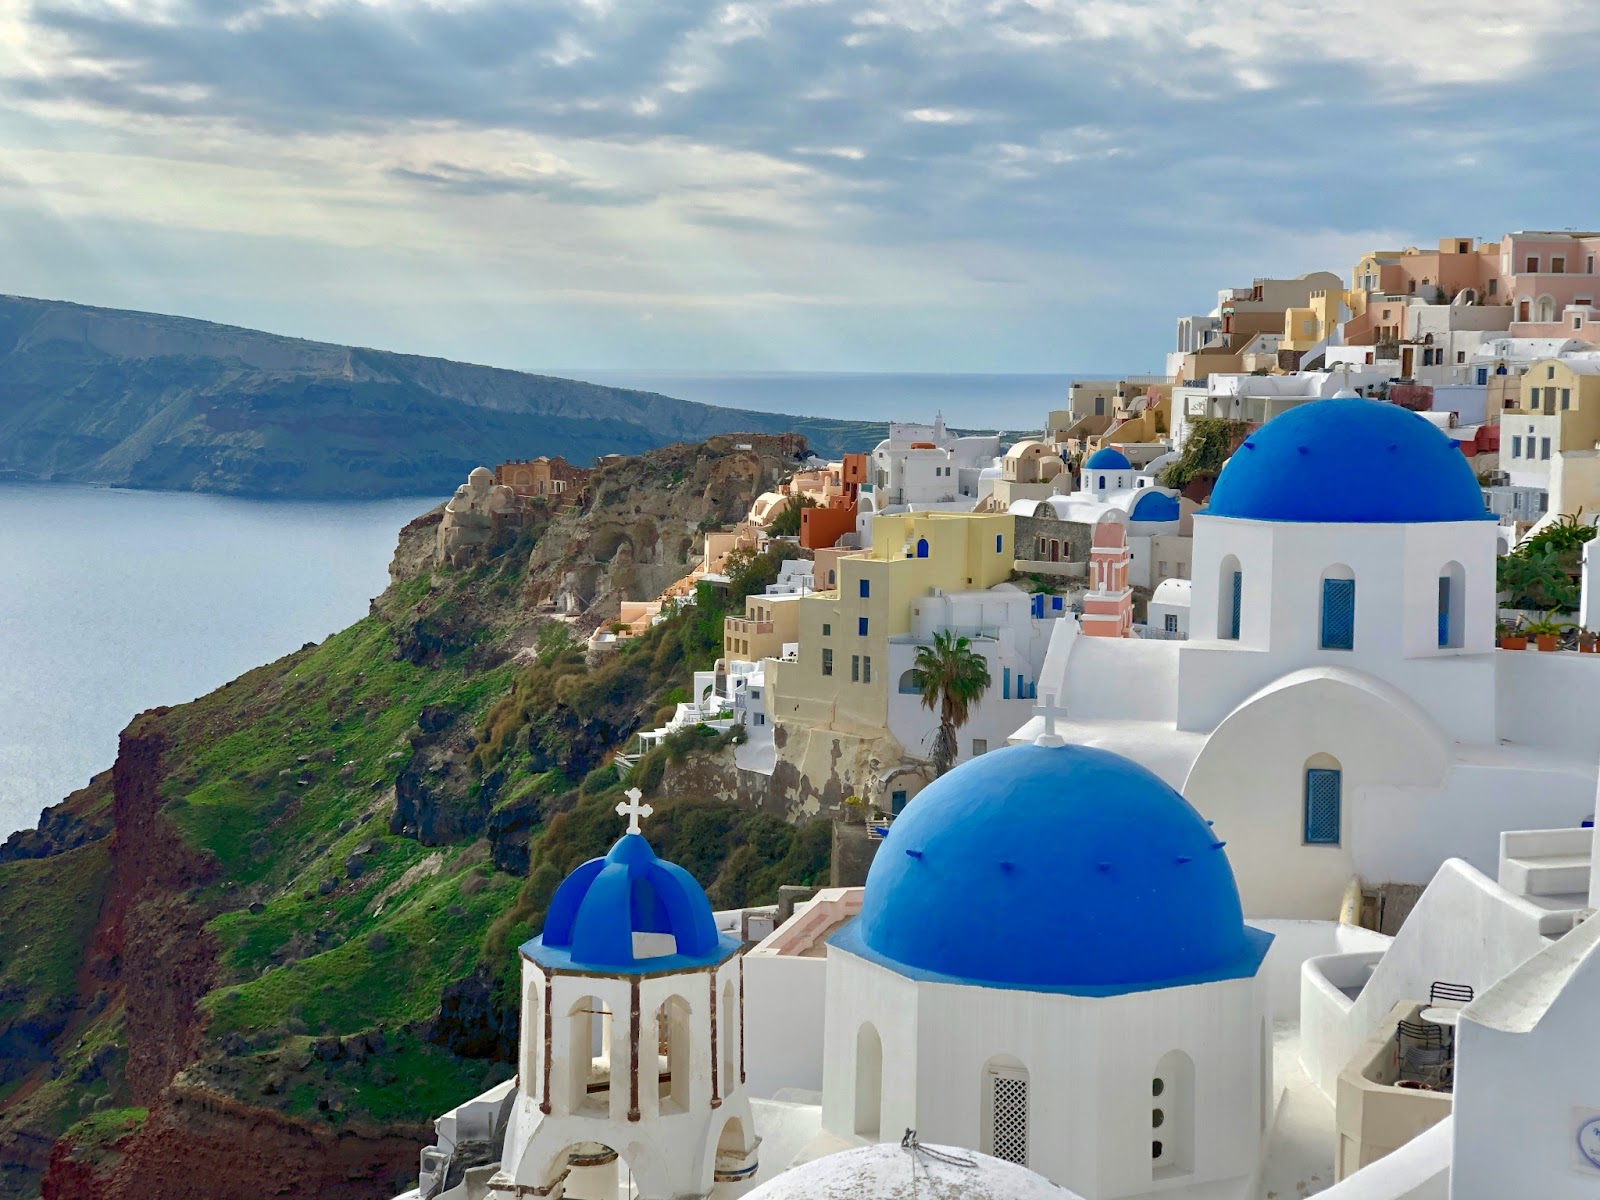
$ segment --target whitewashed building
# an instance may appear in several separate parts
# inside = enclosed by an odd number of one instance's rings
[[[880,514],[910,511],[972,511],[977,504],[987,481],[992,491],[993,474],[986,482],[982,474],[999,466],[1000,440],[998,435],[956,437],[948,431],[940,415],[932,425],[899,422],[891,423],[888,436],[873,449],[869,460],[871,488],[863,488],[858,501],[856,531],[857,547],[871,546],[872,518]]]

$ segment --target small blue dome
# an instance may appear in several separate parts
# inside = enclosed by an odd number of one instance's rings
[[[1403,408],[1376,400],[1335,398],[1295,406],[1253,432],[1225,464],[1211,494],[1207,515],[1259,520],[1325,523],[1421,523],[1494,519],[1486,511],[1479,482],[1457,444],[1423,417]]]
[[[543,966],[561,969],[600,971],[619,974],[684,970],[720,962],[740,948],[736,939],[719,935],[709,902],[700,886],[685,869],[658,858],[643,836],[632,832],[621,837],[605,857],[589,860],[572,871],[552,897],[542,934],[522,946],[523,952]],[[635,934],[672,934],[676,952],[640,955],[636,951]]]
[[[860,916],[833,937],[833,944],[915,979],[1084,995],[1110,995],[1255,975],[1272,937],[1245,925],[1231,865],[1207,823],[1177,792],[1150,771],[1118,755],[1087,747],[1022,745],[999,750],[963,764],[922,790],[893,823],[869,870]]]
[[[1110,470],[1115,471],[1132,470],[1131,463],[1121,452],[1110,446],[1104,446],[1088,458],[1084,465],[1085,469],[1094,470]]]
[[[1180,520],[1180,508],[1177,499],[1162,492],[1149,490],[1135,502],[1129,516],[1130,521],[1151,522],[1173,522]]]

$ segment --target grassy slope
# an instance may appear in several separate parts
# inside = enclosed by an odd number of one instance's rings
[[[528,558],[525,540],[514,553],[469,572],[426,575],[390,589],[373,614],[328,640],[253,671],[195,702],[139,718],[157,724],[169,743],[162,766],[166,815],[187,842],[217,859],[216,881],[200,897],[221,950],[216,985],[201,1004],[209,1026],[191,1079],[255,1103],[335,1124],[357,1117],[382,1122],[422,1122],[509,1074],[513,1030],[500,1033],[497,1060],[463,1057],[428,1039],[442,992],[467,976],[488,977],[503,1015],[514,1018],[518,944],[536,933],[556,884],[574,865],[607,849],[622,825],[613,811],[623,784],[597,762],[660,709],[715,654],[721,609],[686,610],[594,669],[560,647],[535,664],[510,662],[492,649],[515,621]],[[0,1022],[69,998],[107,877],[108,843],[100,842],[58,857],[0,865],[0,928],[25,931],[23,952],[0,958]],[[827,823],[800,827],[709,799],[662,803],[647,832],[660,850],[701,877],[717,905],[772,899],[779,884],[827,877]],[[533,831],[526,879],[497,871],[482,836],[433,847],[389,831],[396,783],[424,716],[434,723],[453,713],[465,756],[478,747],[465,804],[531,807]],[[80,1129],[91,1142],[100,1136],[101,1109],[127,1103],[117,1053],[122,1008],[113,1000],[98,1009],[81,998],[60,1072],[0,1119],[56,1134],[84,1116],[100,1122]],[[418,622],[455,631],[450,649],[417,666],[399,651]],[[657,780],[667,761],[721,744],[690,732],[646,760],[640,776]],[[373,1049],[326,1059],[315,1048],[332,1037]]]

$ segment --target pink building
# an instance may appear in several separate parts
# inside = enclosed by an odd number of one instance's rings
[[[1132,590],[1128,581],[1130,552],[1126,542],[1126,525],[1115,521],[1104,521],[1095,526],[1091,543],[1089,569],[1090,591],[1085,595],[1082,631],[1086,636],[1109,637],[1130,637],[1132,629]]]
[[[1509,331],[1512,337],[1573,337],[1588,341],[1597,340],[1592,328],[1595,302],[1600,296],[1600,233],[1534,231],[1507,234],[1501,241],[1499,302],[1512,304],[1513,316]]]

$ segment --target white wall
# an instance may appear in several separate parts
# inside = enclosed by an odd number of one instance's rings
[[[1451,1116],[1443,1120],[1397,1150],[1317,1194],[1323,1200],[1451,1200],[1451,1157],[1453,1142],[1453,1124]],[[1508,1200],[1519,1193],[1507,1193],[1496,1200]]]
[[[744,957],[744,978],[746,994],[746,1088],[751,1097],[769,1098],[782,1088],[822,1091],[823,1073],[827,984],[827,958],[753,953]]]

